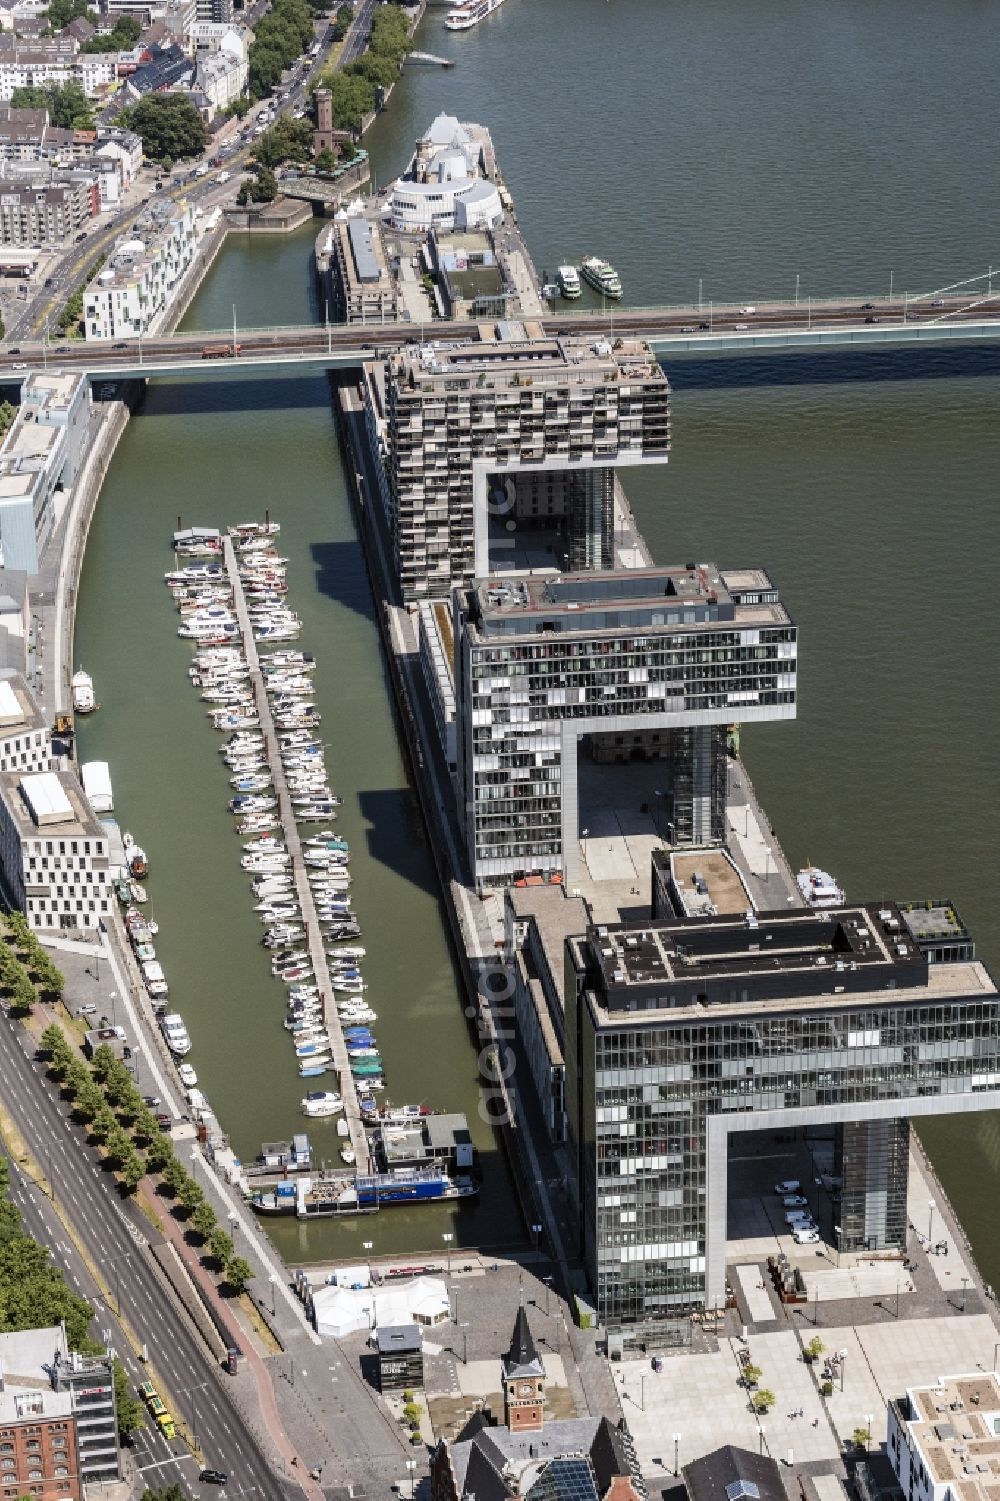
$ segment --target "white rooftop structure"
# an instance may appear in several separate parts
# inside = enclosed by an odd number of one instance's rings
[[[313,1294],[313,1311],[316,1330],[319,1335],[336,1338],[371,1328],[416,1323],[425,1326],[433,1326],[450,1318],[450,1308],[447,1290],[443,1281],[437,1278],[417,1277],[410,1283],[377,1289],[324,1286]]]
[[[440,114],[420,141],[406,174],[393,185],[389,203],[389,217],[393,228],[413,232],[491,227],[502,221],[503,211],[490,136],[483,126],[460,123],[454,116]]]
[[[23,777],[20,782],[20,790],[34,821],[39,827],[73,820],[75,816],[74,810],[57,774],[53,772],[42,772]]]

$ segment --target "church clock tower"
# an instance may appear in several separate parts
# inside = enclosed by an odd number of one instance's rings
[[[543,1425],[544,1393],[545,1372],[543,1364],[535,1348],[528,1323],[522,1294],[509,1351],[502,1359],[504,1401],[506,1426],[513,1432],[541,1431]]]

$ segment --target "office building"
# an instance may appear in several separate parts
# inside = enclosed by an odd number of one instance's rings
[[[19,411],[0,448],[0,546],[5,567],[37,575],[40,555],[60,515],[65,493],[77,476],[84,451],[91,410],[88,378],[70,373],[34,371],[24,377]]]
[[[37,930],[95,929],[111,910],[113,902],[107,828],[95,818],[75,777],[66,771],[51,771],[27,775],[0,773],[0,884],[9,907],[24,912],[31,927]]]
[[[729,1133],[833,1124],[841,1133],[842,1221],[834,1226],[835,1241],[844,1250],[903,1248],[906,1236],[907,1121],[912,1117],[996,1108],[1000,1101],[1000,997],[990,973],[974,958],[932,962],[908,922],[907,910],[887,902],[821,910],[797,909],[590,928],[566,943],[565,1025],[568,1132],[585,1263],[600,1319],[620,1339],[686,1340],[692,1311],[721,1305],[725,1296]]]
[[[121,1479],[112,1362],[108,1355],[82,1356],[68,1349],[63,1326],[0,1333],[0,1481],[4,1501],[30,1496],[45,1501],[80,1501],[84,1484],[114,1481]]]
[[[115,1393],[113,1359],[110,1354],[86,1355],[67,1349],[64,1334],[61,1343],[56,1349],[51,1368],[52,1385],[56,1391],[70,1394],[76,1420],[80,1475],[85,1484],[114,1482],[121,1478]]]
[[[964,1375],[942,1377],[932,1385],[909,1388],[903,1396],[889,1401],[887,1409],[887,1453],[904,1501],[993,1501],[1000,1458],[1000,1376],[980,1370]]]
[[[569,337],[544,337],[536,324],[483,325],[483,337],[475,342],[412,346],[392,354],[384,366],[367,367],[366,402],[374,451],[385,456],[383,489],[396,576],[404,601],[447,597],[452,587],[517,564],[520,549],[539,536],[552,543],[559,565],[581,571],[612,566],[614,468],[666,463],[670,444],[669,385],[655,357],[641,340],[595,341]]]
[[[398,317],[398,304],[396,279],[388,265],[382,231],[377,220],[356,214],[335,221],[330,228],[331,267],[335,314],[338,320],[350,323],[377,324]]]
[[[51,745],[49,725],[23,677],[18,672],[4,672],[0,678],[0,772],[14,772],[29,773],[47,771],[51,764]]]
[[[794,718],[796,705],[796,629],[769,578],[760,571],[721,571],[713,564],[535,577],[496,577],[455,593],[456,690],[459,776],[470,864],[478,887],[528,876],[562,874],[571,882],[580,868],[580,834],[588,819],[580,804],[578,761],[581,745],[626,739],[636,730],[662,738],[658,750],[664,757],[665,822],[674,842],[709,843],[722,837],[725,812],[725,729],[735,719],[754,722]]]

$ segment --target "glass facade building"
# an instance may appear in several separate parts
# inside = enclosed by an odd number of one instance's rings
[[[725,746],[711,729],[738,720],[771,720],[795,717],[797,630],[766,574],[731,574],[707,564],[684,567],[490,580],[454,593],[459,763],[470,861],[478,885],[567,870],[567,851],[575,845],[578,819],[576,760],[581,736],[658,728],[672,732],[671,755],[676,755],[682,801],[674,820],[694,843],[718,837],[721,780],[714,762],[724,760]]]
[[[905,1243],[907,1116],[994,1106],[1000,1074],[1000,998],[989,974],[978,961],[930,964],[894,905],[881,904],[821,912],[791,911],[746,918],[697,918],[652,925],[597,928],[567,942],[565,991],[567,1109],[584,1257],[601,1321],[610,1327],[681,1340],[690,1312],[717,1304],[724,1295],[727,1131],[790,1125],[838,1123],[844,1182],[842,1240],[844,1248]]]

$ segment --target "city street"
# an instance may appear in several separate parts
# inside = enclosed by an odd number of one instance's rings
[[[148,1252],[152,1228],[130,1201],[120,1201],[113,1179],[101,1168],[97,1154],[88,1146],[83,1134],[68,1118],[43,1067],[31,1057],[32,1041],[24,1029],[4,1015],[0,1022],[0,1101],[15,1119],[29,1149],[54,1189],[55,1200],[93,1264],[104,1269],[114,1305],[151,1358],[148,1374],[162,1381],[164,1400],[174,1408],[175,1415],[197,1438],[206,1464],[229,1472],[229,1495],[254,1493],[268,1501],[282,1501],[290,1494],[271,1472],[260,1442],[231,1398],[219,1361],[207,1349],[163,1284]],[[81,1274],[81,1257],[71,1249],[63,1226],[54,1230],[51,1210],[44,1239],[66,1270],[73,1288],[91,1296]],[[218,1495],[218,1487],[198,1486],[196,1466],[178,1440],[153,1462],[182,1472],[188,1492]],[[37,1192],[19,1187],[19,1209],[30,1197],[37,1230]],[[166,1442],[157,1438],[149,1453],[160,1453]],[[124,1358],[125,1344],[113,1341]]]

